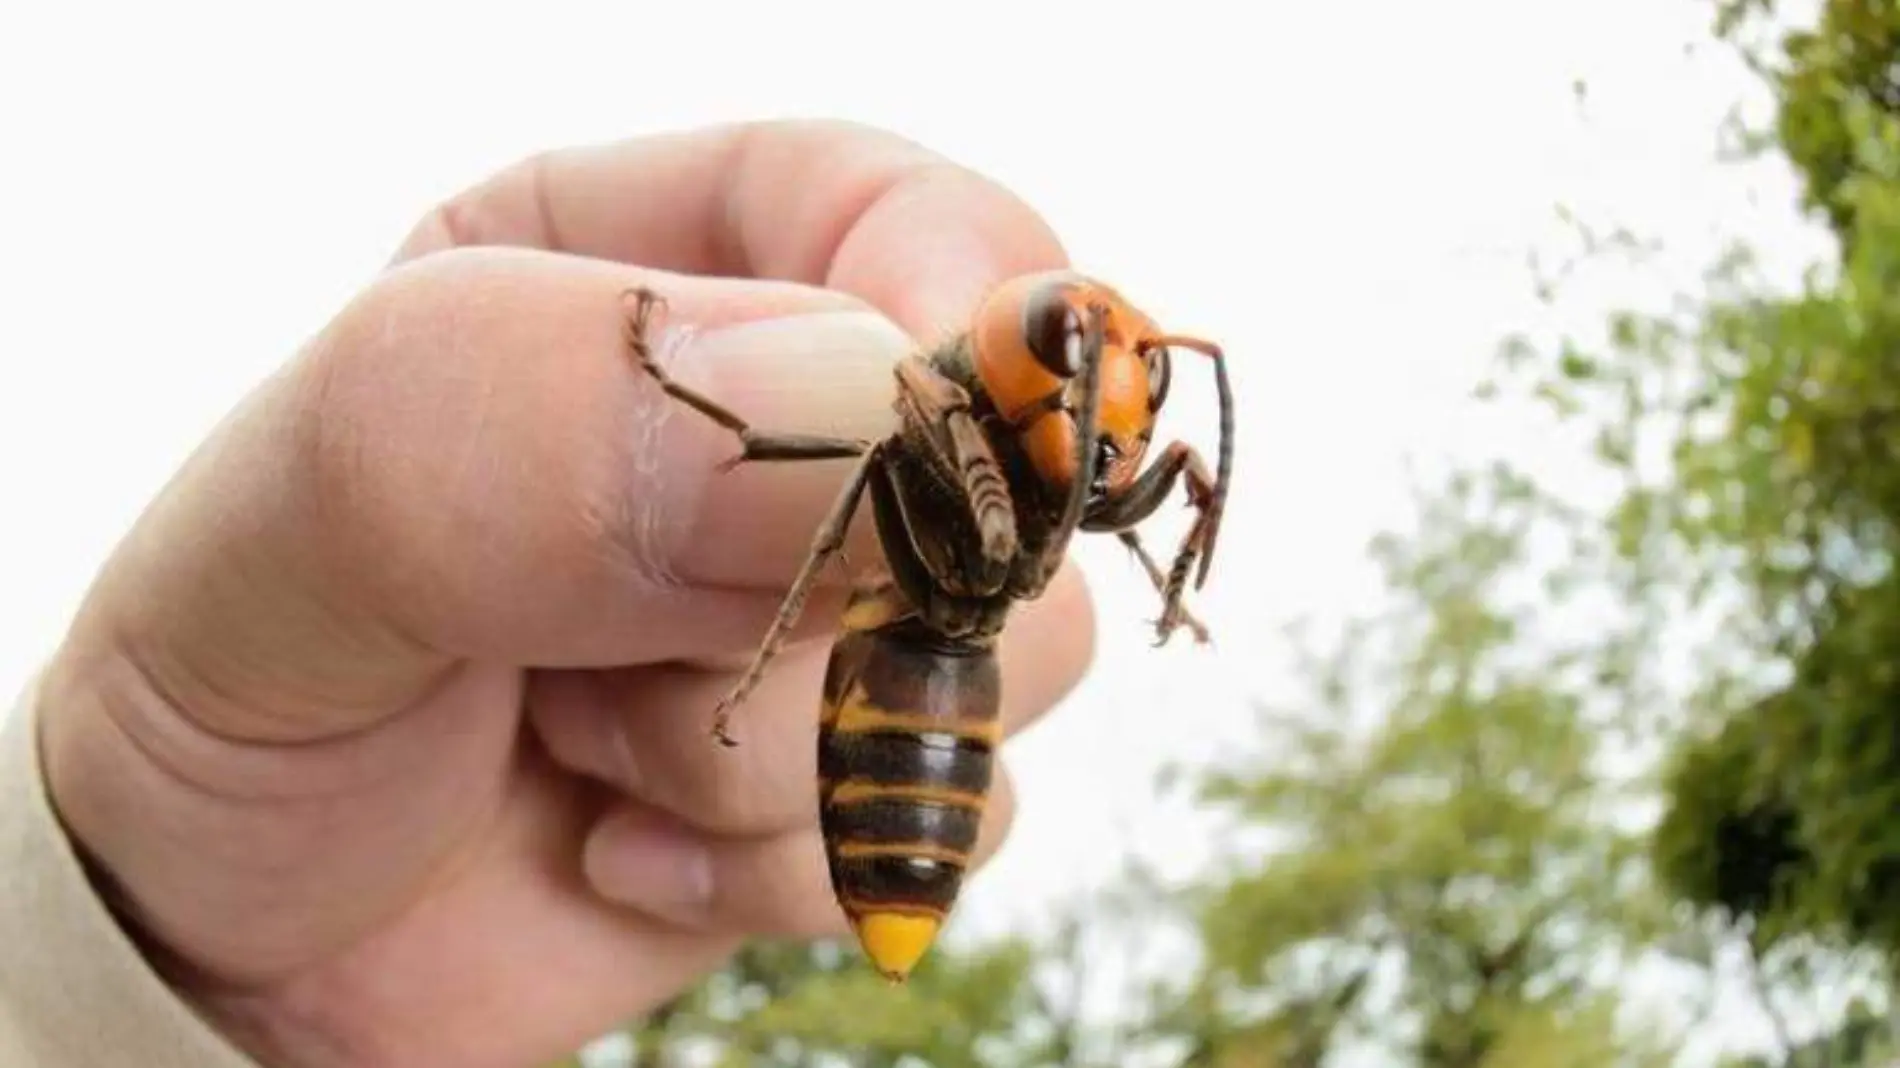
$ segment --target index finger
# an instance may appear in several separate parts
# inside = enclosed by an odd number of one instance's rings
[[[514,165],[437,206],[410,234],[397,257],[404,259],[463,244],[528,246],[680,272],[794,281],[841,290],[867,301],[923,341],[960,328],[987,287],[1018,274],[1067,266],[1067,256],[1050,227],[1021,199],[987,178],[892,133],[851,123],[773,120],[544,152]]]

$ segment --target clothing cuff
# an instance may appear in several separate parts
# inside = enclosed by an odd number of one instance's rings
[[[0,1063],[10,1068],[57,1068],[133,1064],[149,1068],[260,1068],[205,1022],[156,973],[98,896],[51,804],[38,744],[39,709],[36,690],[31,685],[11,714],[0,722]]]

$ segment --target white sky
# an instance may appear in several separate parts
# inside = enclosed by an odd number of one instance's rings
[[[534,149],[687,125],[779,115],[846,116],[896,129],[999,178],[1048,215],[1083,268],[1110,279],[1174,328],[1220,338],[1231,354],[1242,419],[1235,494],[1213,583],[1197,604],[1221,649],[1148,649],[1152,595],[1112,542],[1085,549],[1104,616],[1099,671],[1071,703],[1014,749],[1023,810],[1012,844],[969,894],[971,923],[1013,923],[1105,873],[1128,841],[1184,862],[1198,847],[1173,814],[1145,812],[1141,800],[1158,762],[1244,737],[1247,697],[1278,685],[1274,628],[1291,615],[1362,607],[1376,591],[1360,550],[1379,526],[1404,520],[1407,452],[1504,452],[1534,465],[1561,462],[1534,425],[1474,420],[1459,404],[1502,336],[1534,315],[1523,253],[1555,236],[1554,203],[1663,237],[1691,271],[1715,254],[1717,234],[1746,232],[1772,257],[1808,254],[1785,181],[1715,165],[1714,126],[1747,85],[1739,68],[1707,41],[1704,0],[1363,0],[1359,2],[850,4],[800,2],[510,5],[494,16],[457,4],[37,4],[9,9],[0,38],[0,109],[8,155],[0,181],[0,685],[17,686],[50,649],[94,569],[149,496],[221,413],[360,287],[434,200]],[[1212,390],[1191,364],[1169,428],[1212,446]],[[1582,77],[1591,91],[1580,112],[1571,85]]]

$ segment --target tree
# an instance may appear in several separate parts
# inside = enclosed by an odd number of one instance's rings
[[[1689,575],[1693,599],[1729,598],[1721,662],[1705,661],[1701,721],[1670,776],[1671,807],[1656,836],[1659,868],[1683,897],[1746,924],[1763,947],[1784,936],[1838,937],[1900,952],[1900,839],[1888,816],[1900,796],[1900,694],[1888,653],[1900,631],[1900,577],[1892,569],[1900,526],[1900,361],[1900,60],[1900,9],[1885,0],[1827,0],[1817,25],[1784,34],[1777,46],[1750,52],[1776,98],[1771,134],[1755,139],[1760,151],[1780,151],[1802,176],[1803,202],[1836,237],[1836,252],[1791,293],[1766,286],[1743,247],[1712,268],[1703,293],[1686,295],[1669,314],[1619,314],[1595,349],[1572,341],[1544,363],[1543,389],[1565,408],[1603,416],[1604,457],[1627,474],[1624,555],[1647,576]],[[1727,3],[1720,28],[1733,39],[1773,17],[1773,3]],[[1659,453],[1668,459],[1644,471],[1642,457]]]
[[[1604,769],[1604,733],[1592,717],[1597,684],[1578,666],[1603,662],[1600,647],[1564,645],[1536,626],[1546,568],[1532,547],[1557,519],[1529,485],[1501,470],[1455,476],[1444,494],[1428,501],[1412,537],[1383,539],[1378,549],[1394,597],[1390,613],[1354,625],[1330,653],[1311,661],[1311,691],[1293,712],[1268,714],[1260,755],[1206,779],[1204,795],[1235,813],[1237,833],[1264,832],[1278,844],[1200,892],[1208,964],[1193,999],[1218,1008],[1201,1064],[1317,1065],[1354,1048],[1374,1048],[1396,1063],[1438,1068],[1517,1064],[1598,1066],[1659,1063],[1668,1043],[1641,1041],[1615,1026],[1619,980],[1648,949],[1664,918],[1646,878],[1642,835],[1615,825],[1622,782]]]

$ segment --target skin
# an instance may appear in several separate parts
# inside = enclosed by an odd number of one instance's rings
[[[834,568],[791,645],[734,719],[739,749],[714,744],[709,714],[763,634],[850,465],[825,463],[716,472],[734,444],[696,420],[665,416],[669,401],[625,362],[619,292],[644,283],[666,294],[668,328],[705,331],[785,314],[876,309],[920,340],[963,325],[986,289],[1018,273],[1066,266],[1060,244],[1027,206],[983,178],[889,134],[836,123],[779,123],[699,131],[541,155],[466,191],[423,219],[388,269],[221,425],[147,511],[104,568],[42,683],[42,743],[53,801],[107,896],[165,978],[258,1061],[274,1067],[543,1064],[691,986],[752,936],[844,936],[818,842],[813,761],[820,679],[848,575]],[[1001,645],[1007,731],[1022,729],[1074,686],[1092,654],[1092,607],[1068,569]],[[756,368],[691,365],[700,385],[764,422],[797,422],[802,406],[849,405],[814,417],[874,422],[889,405],[888,371],[856,372],[851,389],[763,389]],[[1004,777],[978,854],[994,853],[1012,810]],[[853,561],[876,559],[868,522],[846,546]]]

